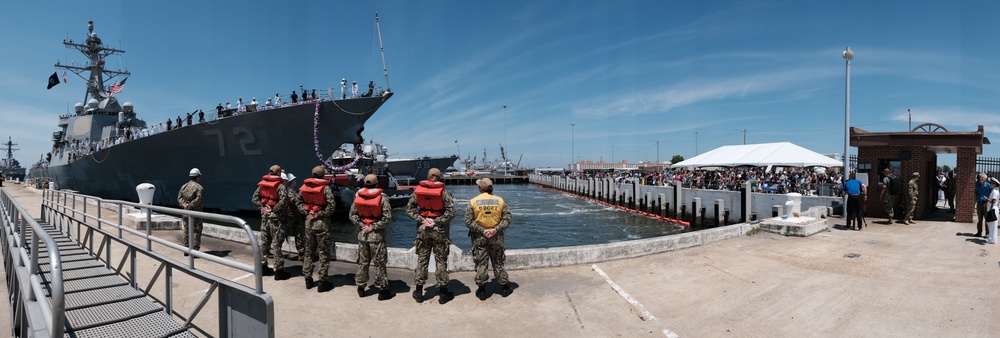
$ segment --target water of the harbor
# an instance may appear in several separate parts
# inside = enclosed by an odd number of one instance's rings
[[[688,231],[686,227],[606,206],[584,198],[541,188],[533,185],[495,185],[494,194],[503,198],[511,209],[513,222],[506,231],[505,245],[510,249],[545,248],[607,243],[668,235]],[[465,252],[471,250],[471,240],[464,222],[465,209],[470,199],[479,194],[477,185],[447,187],[455,199],[456,216],[451,225],[451,241]],[[387,232],[387,239],[389,247],[412,248],[417,224],[405,214],[405,207],[393,209],[393,217]],[[334,242],[356,243],[358,229],[350,223],[345,213],[337,213],[334,217],[331,233]],[[260,218],[244,217],[255,229],[259,227]]]

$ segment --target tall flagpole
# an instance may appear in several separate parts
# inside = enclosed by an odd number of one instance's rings
[[[382,41],[379,21],[377,12],[376,11],[375,16],[377,29],[379,40],[380,49],[383,66],[384,73],[386,84],[386,91],[391,92],[391,85],[390,87],[387,71],[387,69]]]

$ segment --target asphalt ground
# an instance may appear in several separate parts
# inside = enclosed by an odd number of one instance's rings
[[[449,286],[457,297],[446,304],[439,304],[434,287],[424,293],[431,298],[419,304],[412,299],[413,271],[389,268],[390,288],[399,294],[393,299],[379,302],[373,290],[359,299],[354,284],[355,264],[331,261],[328,278],[336,287],[325,293],[305,289],[300,264],[289,253],[286,265],[293,277],[282,282],[265,277],[264,289],[274,300],[276,337],[352,336],[547,337],[677,336],[684,337],[803,337],[911,337],[915,336],[992,337],[999,333],[1000,251],[980,238],[974,238],[975,224],[923,221],[913,225],[887,224],[868,218],[868,227],[858,231],[844,229],[841,219],[832,218],[833,229],[806,238],[790,237],[762,232],[682,250],[617,261],[555,268],[509,271],[514,294],[503,298],[495,281],[488,286],[489,298],[481,302],[474,294],[474,272],[452,272]],[[248,263],[253,261],[246,245],[204,237],[202,250]],[[174,291],[178,308],[192,307],[208,287],[182,277],[174,277]],[[37,217],[42,198],[35,192],[5,185],[23,207]],[[196,262],[205,271],[249,285],[247,273]],[[213,333],[217,324],[213,299],[195,321]],[[180,231],[157,231],[155,235],[180,241]],[[157,264],[140,264],[140,278],[151,275]],[[176,260],[186,262],[179,251],[167,253]],[[0,307],[0,315],[9,318],[9,305]]]

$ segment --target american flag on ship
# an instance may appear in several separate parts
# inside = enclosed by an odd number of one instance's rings
[[[126,81],[129,78],[125,78],[125,79],[110,86],[110,94],[113,95],[120,93],[123,89]]]

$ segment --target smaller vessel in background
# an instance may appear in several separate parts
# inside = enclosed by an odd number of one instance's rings
[[[9,137],[7,142],[2,144],[3,146],[2,150],[6,155],[4,158],[0,159],[0,181],[7,179],[21,181],[25,179],[26,170],[17,160],[13,158],[13,152],[20,149],[12,148],[18,144],[13,144],[11,138]]]

